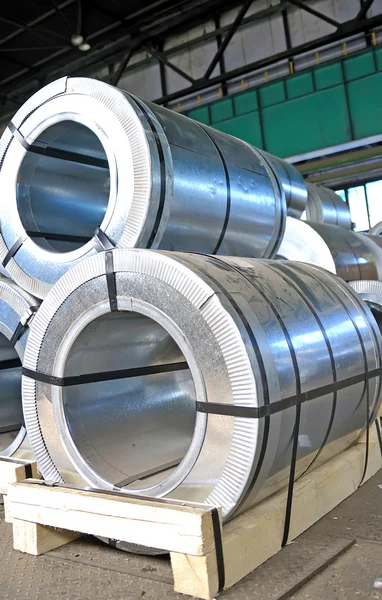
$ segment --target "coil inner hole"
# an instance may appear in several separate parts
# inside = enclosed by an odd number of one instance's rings
[[[64,120],[44,130],[27,151],[18,173],[16,194],[19,216],[27,233],[37,245],[47,250],[58,252],[68,252],[79,248],[91,239],[104,218],[109,200],[110,186],[110,177],[109,166],[105,151],[98,137],[87,127],[74,121]]]
[[[66,422],[72,440],[82,458],[97,475],[117,487],[131,489],[145,489],[162,481],[173,472],[183,459],[193,438],[196,419],[196,392],[190,369],[182,351],[167,330],[151,318],[135,312],[108,313],[94,320],[82,331],[72,346],[66,362],[65,376],[76,376],[86,373],[106,373],[107,380],[90,383],[82,383],[63,388],[63,403]],[[108,379],[108,372],[123,371],[124,376],[114,380]]]

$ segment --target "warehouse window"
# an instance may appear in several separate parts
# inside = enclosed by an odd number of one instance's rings
[[[355,225],[355,231],[367,231],[382,220],[382,180],[376,181],[346,189],[336,190],[336,192],[343,200],[348,202],[352,220]]]

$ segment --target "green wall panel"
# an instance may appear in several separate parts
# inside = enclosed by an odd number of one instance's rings
[[[286,77],[282,80],[265,84],[190,110],[187,115],[208,125],[210,118],[214,127],[249,142],[259,147],[264,143],[267,150],[282,157],[308,152],[381,133],[382,129],[381,96],[382,98],[382,47],[373,47],[335,61]]]
[[[353,128],[354,138],[358,139],[382,133],[382,113],[381,108],[382,86],[382,73],[375,74],[355,81],[349,82],[348,87],[350,112]]]
[[[234,102],[235,110],[236,115],[241,115],[258,109],[257,92],[256,90],[250,90],[237,95],[233,97]]]
[[[219,130],[239,138],[258,147],[262,146],[261,128],[259,115],[258,111],[240,116],[218,124],[214,127]]]
[[[210,123],[209,118],[209,114],[208,105],[200,107],[191,110],[186,113],[186,115],[195,120],[205,124],[209,124]]]
[[[260,96],[260,102],[262,107],[269,106],[281,102],[285,101],[285,90],[283,81],[280,81],[276,83],[267,84],[260,88],[259,92]]]
[[[375,50],[375,54],[377,69],[382,71],[382,49],[380,48]]]
[[[226,98],[221,100],[210,105],[210,111],[212,123],[216,123],[233,117],[233,103],[231,98]]]
[[[344,68],[345,78],[347,81],[355,79],[371,74],[375,72],[375,68],[374,61],[372,52],[366,54],[362,54],[358,56],[352,57],[344,61]]]
[[[295,98],[310,93],[314,91],[313,77],[311,72],[293,76],[286,80],[287,95],[289,99]]]
[[[315,85],[317,90],[326,89],[342,83],[343,79],[342,74],[341,63],[336,63],[322,66],[316,68],[314,72]]]
[[[339,86],[329,90],[325,90],[300,98],[263,109],[263,125],[266,149],[270,152],[282,157],[298,154],[346,142],[351,140],[350,129],[346,105],[346,95],[343,87]],[[328,106],[332,108],[328,111]]]

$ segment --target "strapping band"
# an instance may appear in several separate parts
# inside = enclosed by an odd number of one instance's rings
[[[205,413],[223,415],[238,417],[260,419],[277,413],[284,410],[295,406],[300,403],[304,403],[320,397],[352,386],[359,383],[363,383],[365,379],[369,380],[378,377],[382,375],[382,367],[368,372],[353,376],[324,386],[318,387],[306,392],[301,392],[300,396],[294,395],[260,407],[249,407],[231,404],[204,402],[197,402],[197,411]]]
[[[2,262],[2,267],[3,265],[4,269],[9,262],[15,255],[22,246],[26,240],[27,239],[27,235],[25,233],[19,237],[9,250],[7,254]]]
[[[21,317],[19,322],[10,340],[11,345],[14,346],[26,331],[29,327],[34,316],[38,309],[38,306],[31,306],[25,315]]]
[[[30,146],[29,144],[25,139],[20,132],[12,122],[11,120],[8,125],[8,128],[11,132],[14,137],[26,150],[30,150]]]
[[[155,365],[103,372],[91,373],[74,376],[58,377],[46,374],[23,367],[22,372],[23,375],[37,381],[60,387],[67,387],[76,385],[92,383],[144,376],[189,369],[187,362],[178,362],[159,365]]]
[[[114,249],[114,246],[110,240],[104,232],[98,227],[96,230],[92,239],[94,248],[98,252],[103,252],[107,250],[111,250]]]
[[[110,249],[105,252],[105,270],[106,278],[109,300],[110,308],[111,312],[118,312],[118,305],[115,274],[114,268],[113,253]]]

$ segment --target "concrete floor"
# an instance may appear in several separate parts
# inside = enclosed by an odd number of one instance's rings
[[[377,486],[382,483],[382,470],[350,498],[288,546],[231,589],[222,594],[221,598],[227,600],[281,600],[285,598],[320,600],[382,599],[382,590],[374,587],[375,578],[382,577],[382,489]],[[127,554],[106,546],[92,538],[84,538],[39,557],[32,557],[12,550],[11,526],[0,521],[0,600],[126,600],[130,598],[144,598],[148,600],[180,600],[186,597],[173,592],[171,568],[168,557],[150,558]]]

